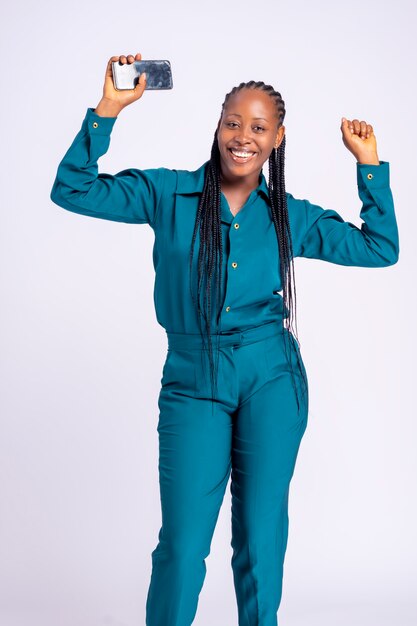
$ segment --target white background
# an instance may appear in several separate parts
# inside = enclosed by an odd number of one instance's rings
[[[355,159],[341,142],[340,117],[363,119],[374,126],[380,160],[389,161],[400,239],[400,261],[387,269],[346,267],[309,259],[296,259],[298,331],[310,385],[310,414],[291,486],[289,539],[279,626],[410,626],[417,623],[415,599],[416,563],[416,338],[415,253],[416,213],[414,187],[416,177],[415,122],[416,7],[413,1],[385,2],[354,0],[344,5],[330,1],[190,2],[119,3],[106,1],[38,2],[3,2],[1,10],[2,77],[1,82],[2,157],[1,246],[0,621],[2,626],[143,626],[153,551],[161,522],[157,462],[157,400],[166,346],[165,331],[156,321],[153,305],[152,231],[148,225],[130,225],[76,215],[53,204],[49,197],[58,164],[81,126],[87,107],[96,107],[101,97],[105,67],[110,56],[140,52],[146,58],[172,61],[174,90],[149,93],[118,115],[108,152],[99,161],[99,171],[113,173],[129,167],[196,169],[208,158],[224,94],[241,81],[264,80],[281,92],[286,104],[286,187],[293,195],[339,211],[345,219],[360,225]],[[207,562],[207,573],[194,625],[237,626],[237,614],[230,562],[230,494],[228,486]]]

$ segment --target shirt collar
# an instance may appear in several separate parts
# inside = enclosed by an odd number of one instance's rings
[[[201,193],[204,186],[204,179],[206,167],[210,161],[206,161],[201,167],[194,171],[182,170],[177,170],[178,177],[177,180],[176,194],[187,195],[185,194]],[[269,200],[269,189],[263,172],[260,173],[260,181],[257,190],[260,192]]]

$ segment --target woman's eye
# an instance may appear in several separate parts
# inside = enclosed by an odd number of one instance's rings
[[[238,123],[234,122],[227,122],[226,125],[231,128],[238,127]],[[261,126],[258,126],[254,127],[254,131],[255,129],[257,132],[261,131],[261,132],[265,130],[265,128]]]

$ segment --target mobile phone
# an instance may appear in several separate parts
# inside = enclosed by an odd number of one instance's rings
[[[130,63],[121,64],[117,61],[112,63],[112,71],[114,87],[118,90],[134,89],[138,82],[141,73],[146,72],[146,90],[153,90],[172,89],[173,87],[171,66],[169,60],[141,60]]]

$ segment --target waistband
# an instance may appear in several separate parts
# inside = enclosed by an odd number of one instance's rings
[[[282,320],[264,323],[258,326],[243,330],[235,331],[226,331],[219,333],[214,333],[211,337],[213,348],[229,346],[240,346],[256,342],[279,334],[284,332],[284,328]],[[204,348],[203,340],[200,333],[196,334],[187,334],[167,332],[168,344],[168,349],[200,350]],[[204,340],[207,348],[208,340],[205,336]]]

